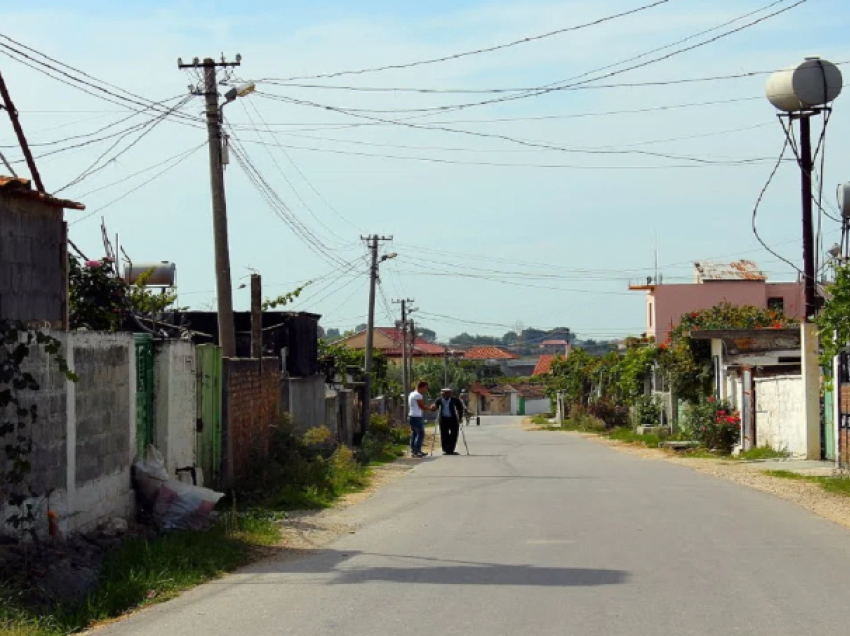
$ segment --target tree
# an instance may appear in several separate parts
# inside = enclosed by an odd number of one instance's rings
[[[835,271],[835,281],[827,287],[827,299],[817,320],[822,351],[821,360],[822,366],[831,367],[832,361],[850,342],[850,265],[844,264],[837,267]]]
[[[83,328],[98,331],[116,331],[122,327],[126,318],[131,314],[156,315],[172,308],[176,298],[176,291],[172,289],[163,293],[157,293],[144,286],[151,273],[142,274],[135,285],[131,285],[117,276],[114,263],[111,259],[91,260],[84,262],[72,255],[69,258],[69,316],[71,329]]]
[[[355,333],[357,333],[362,332],[367,330],[368,326],[366,323],[365,323],[358,325],[355,329]]]
[[[326,338],[331,339],[339,338],[341,334],[340,333],[340,329],[336,328],[330,328],[326,330]]]
[[[416,327],[417,336],[421,338],[430,343],[435,342],[437,336],[436,332],[428,328],[424,327]]]
[[[413,378],[416,382],[423,380],[428,382],[433,397],[447,384],[456,392],[463,390],[468,390],[470,386],[476,379],[474,370],[453,360],[449,360],[447,366],[444,360],[427,359],[414,363]]]

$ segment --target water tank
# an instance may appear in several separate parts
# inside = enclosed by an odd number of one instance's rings
[[[773,73],[768,79],[766,86],[766,97],[777,109],[787,112],[799,111],[825,105],[832,101],[840,94],[842,87],[842,74],[836,65],[816,57],[808,57],[802,63]]]
[[[149,276],[145,282],[145,286],[156,286],[167,287],[174,286],[176,278],[176,264],[166,261],[162,261],[155,263],[137,263],[129,264],[125,267],[124,276],[125,280],[130,284],[136,284],[140,277],[150,272]]]

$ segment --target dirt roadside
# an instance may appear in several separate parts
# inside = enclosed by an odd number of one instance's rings
[[[695,458],[679,455],[675,452],[624,443],[589,433],[563,431],[563,434],[575,435],[612,448],[617,451],[650,460],[664,461],[687,467],[701,473],[724,479],[771,494],[794,503],[824,518],[850,529],[850,498],[825,491],[820,485],[804,481],[792,480],[765,475],[759,463],[748,463],[718,458]],[[540,429],[526,421],[522,429],[531,431]]]

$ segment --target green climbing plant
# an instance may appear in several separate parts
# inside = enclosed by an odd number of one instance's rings
[[[35,519],[34,505],[26,502],[43,494],[35,492],[26,480],[32,469],[31,455],[33,451],[33,428],[39,417],[37,405],[31,393],[40,390],[40,386],[31,372],[26,369],[26,362],[35,348],[40,348],[50,357],[67,379],[76,381],[76,377],[70,369],[61,351],[61,343],[55,338],[39,330],[30,328],[20,322],[0,319],[0,441],[4,454],[0,472],[0,489],[6,504],[16,510],[5,522],[19,531],[27,531],[35,538],[33,523]]]

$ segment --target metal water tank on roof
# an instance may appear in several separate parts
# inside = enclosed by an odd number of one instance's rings
[[[842,91],[842,75],[837,66],[830,62],[816,57],[808,57],[801,63],[775,72],[768,79],[766,86],[766,97],[777,109],[787,112],[795,112],[823,106],[833,101]]]
[[[150,272],[149,276],[145,281],[145,286],[168,287],[174,286],[176,278],[176,264],[166,261],[162,261],[157,263],[134,263],[125,267],[124,278],[130,284],[136,284],[140,277]]]

